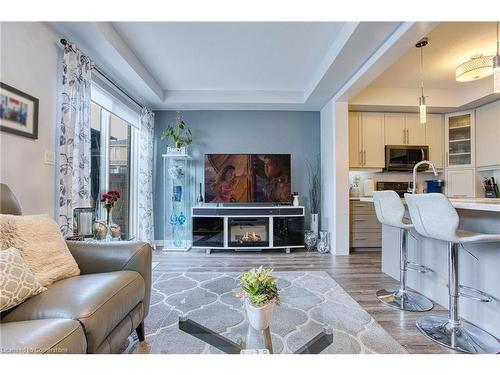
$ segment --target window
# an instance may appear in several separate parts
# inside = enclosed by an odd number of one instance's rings
[[[136,150],[133,146],[137,138],[137,121],[133,120],[139,116],[127,116],[116,104],[116,100],[112,95],[108,94],[99,86],[92,84],[91,120],[91,195],[92,203],[96,209],[97,216],[102,219],[106,219],[106,212],[99,200],[102,194],[110,190],[119,191],[121,197],[112,210],[112,222],[120,226],[122,239],[128,239],[133,238],[135,232],[133,219],[135,190],[133,179],[136,162]],[[124,117],[136,123],[125,121]]]

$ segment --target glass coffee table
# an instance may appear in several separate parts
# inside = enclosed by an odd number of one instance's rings
[[[178,325],[180,330],[189,334],[227,354],[239,354],[243,351],[252,352],[257,352],[269,354],[273,354],[273,346],[270,328],[269,327],[262,331],[257,331],[248,325],[247,331],[246,340],[242,337],[235,342],[203,325],[182,315],[180,316]],[[293,352],[293,354],[318,354],[333,343],[333,329],[329,326],[324,326],[321,331]]]
[[[266,350],[272,354],[315,353],[337,353],[343,350],[336,346],[343,342],[343,347],[357,347],[354,339],[349,332],[335,330],[338,320],[333,311],[349,308],[340,304],[332,305],[331,294],[337,284],[326,274],[310,274],[306,272],[274,272],[280,291],[280,304],[275,305],[269,329],[262,331],[257,331],[250,326],[240,288],[239,273],[231,272],[221,273],[197,272],[186,273],[157,283],[155,288],[162,288],[162,294],[167,295],[163,303],[172,309],[165,321],[171,321],[174,325],[180,341],[185,345],[185,351],[203,353],[245,353]],[[347,330],[353,326],[357,332],[361,329],[356,324],[356,316],[349,320]],[[344,299],[338,299],[339,303],[347,303]]]

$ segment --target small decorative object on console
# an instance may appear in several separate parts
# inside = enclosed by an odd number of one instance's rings
[[[329,232],[325,230],[321,230],[319,234],[320,234],[320,238],[317,247],[318,252],[322,253],[326,253],[330,251],[329,240]]]
[[[294,192],[292,195],[292,202],[293,206],[298,207],[299,205],[299,196],[298,192]]]
[[[305,238],[305,246],[308,251],[314,250],[315,247],[317,242],[317,235],[314,231],[308,230],[309,231],[305,231],[304,240]]]
[[[273,308],[275,304],[279,304],[279,292],[277,285],[276,278],[271,275],[272,269],[260,267],[257,269],[254,268],[242,275],[240,284],[245,294],[245,305],[250,325],[257,330],[264,330],[268,327],[272,317]]]
[[[93,233],[92,226],[95,219],[95,209],[91,207],[86,208],[75,208],[73,211],[73,235],[78,236],[80,235],[88,238],[93,237]]]

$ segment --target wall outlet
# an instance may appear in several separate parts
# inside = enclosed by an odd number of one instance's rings
[[[44,163],[48,165],[55,165],[55,152],[53,151],[45,150],[44,157]]]

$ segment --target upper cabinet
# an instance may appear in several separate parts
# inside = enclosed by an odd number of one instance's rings
[[[384,113],[373,113],[365,112],[361,114],[361,121],[363,153],[363,166],[370,168],[383,168],[385,165],[384,128]]]
[[[420,124],[418,114],[408,113],[349,112],[349,148],[350,168],[374,168],[381,169],[385,167],[385,145],[407,145],[412,146],[429,145],[429,158],[437,168],[444,168],[444,124],[442,115],[429,114],[427,124]]]
[[[385,145],[414,145],[418,146],[426,144],[426,126],[419,123],[419,114],[406,113],[385,113]]]
[[[446,167],[452,168],[475,167],[475,158],[474,115],[474,111],[465,111],[446,115],[445,120],[445,144],[446,156],[445,154]]]
[[[406,145],[413,145],[420,146],[426,144],[426,125],[420,123],[419,114],[415,114],[411,113],[412,114],[405,114],[406,136]]]
[[[440,169],[444,168],[444,126],[443,115],[437,114],[427,114],[426,133],[426,140],[424,144],[429,145],[429,160],[433,163],[436,168]]]
[[[350,168],[383,168],[385,164],[384,145],[384,113],[358,112],[349,112],[349,146]]]
[[[475,116],[476,147],[476,167],[500,167],[500,101],[495,102],[481,107],[476,110]]]
[[[406,144],[406,136],[405,115],[401,113],[385,113],[385,145],[401,145]]]

